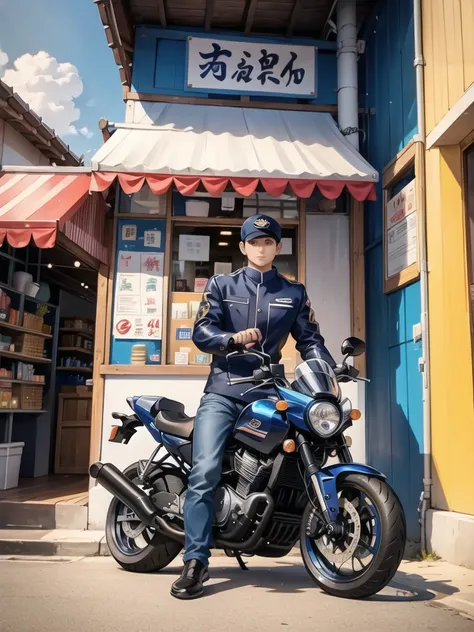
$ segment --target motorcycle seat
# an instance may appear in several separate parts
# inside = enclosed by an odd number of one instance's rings
[[[189,417],[183,412],[179,412],[168,410],[159,410],[155,419],[155,427],[162,432],[185,439],[190,439],[192,433],[194,428],[194,423],[195,417]]]

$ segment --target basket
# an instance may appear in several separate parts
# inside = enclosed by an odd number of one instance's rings
[[[22,354],[27,356],[38,357],[42,358],[44,351],[45,339],[39,336],[31,334],[22,334],[19,338],[19,342],[18,351]]]
[[[41,386],[23,385],[15,385],[14,390],[14,396],[18,397],[19,403],[19,408],[22,410],[41,410],[43,397],[43,389]]]
[[[30,313],[25,313],[23,319],[23,327],[29,329],[41,332],[42,331],[43,323],[44,322],[43,318]]]

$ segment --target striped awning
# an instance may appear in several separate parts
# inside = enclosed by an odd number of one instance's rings
[[[99,261],[106,262],[106,249],[104,245],[105,204],[101,194],[89,194],[90,182],[90,172],[68,170],[64,171],[37,168],[9,170],[0,174],[0,246],[6,238],[13,248],[25,248],[32,239],[38,248],[54,248],[59,231]]]

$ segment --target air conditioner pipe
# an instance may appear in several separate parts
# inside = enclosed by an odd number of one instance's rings
[[[339,126],[350,143],[358,150],[359,146],[358,94],[357,43],[356,0],[339,0],[336,7],[337,23],[337,64],[338,86],[338,120]]]

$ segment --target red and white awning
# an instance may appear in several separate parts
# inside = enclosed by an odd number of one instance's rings
[[[330,114],[301,111],[273,110],[197,105],[152,103],[134,105],[143,109],[133,119],[139,122],[118,124],[110,139],[101,147],[92,159],[91,191],[102,191],[108,188],[117,177],[126,194],[137,193],[146,181],[154,194],[164,194],[173,184],[183,195],[192,195],[201,184],[212,195],[221,195],[230,185],[239,195],[250,196],[260,184],[272,196],[281,196],[289,187],[297,197],[309,198],[317,186],[325,198],[336,199],[346,187],[357,200],[375,199],[375,184],[378,180],[378,174],[341,133]]]
[[[106,249],[104,245],[104,228],[105,212],[104,201],[101,195],[90,195],[90,173],[77,169],[55,170],[40,167],[21,170],[21,168],[0,173],[0,246],[6,238],[13,248],[25,248],[32,239],[38,248],[52,248],[55,244],[59,230],[87,252],[102,262],[106,262]]]

